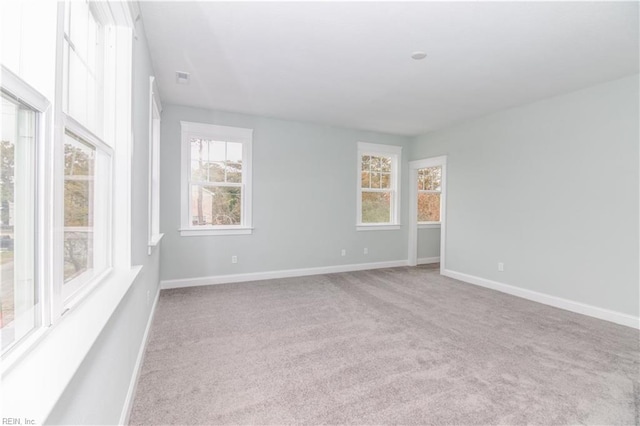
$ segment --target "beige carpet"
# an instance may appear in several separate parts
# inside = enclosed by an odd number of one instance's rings
[[[470,424],[588,424],[611,425],[638,424],[639,385],[639,351],[637,330],[538,304],[443,277],[433,268],[397,268],[162,291],[131,416],[131,424]]]

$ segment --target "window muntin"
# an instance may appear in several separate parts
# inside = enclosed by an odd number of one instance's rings
[[[183,162],[183,207],[181,235],[211,235],[235,233],[251,233],[251,158],[252,130],[239,128],[198,123],[182,122]],[[202,231],[206,233],[194,233],[190,231]]]
[[[40,113],[3,91],[2,96],[2,138],[0,144],[0,320],[1,351],[6,351],[41,324],[41,311],[39,307],[39,290],[40,284],[36,275],[36,171],[38,167],[37,154],[37,123]]]
[[[441,190],[442,166],[436,166],[418,169],[418,224],[431,224],[440,223],[441,211]]]
[[[393,146],[359,143],[358,155],[359,163],[358,196],[358,216],[357,220],[358,226],[399,225],[399,164],[401,147]]]

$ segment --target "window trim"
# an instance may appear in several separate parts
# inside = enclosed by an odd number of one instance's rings
[[[54,215],[55,234],[53,243],[54,253],[52,319],[54,324],[59,321],[64,313],[78,305],[106,279],[116,267],[131,268],[131,223],[130,213],[131,151],[131,112],[132,30],[113,17],[110,3],[89,3],[90,12],[103,28],[104,46],[102,69],[103,96],[102,101],[102,122],[99,128],[103,135],[99,136],[64,109],[64,98],[62,94],[68,81],[63,62],[63,54],[59,54],[56,72],[56,98],[53,175],[55,200]],[[104,235],[107,240],[105,247],[106,255],[106,268],[96,271],[94,275],[65,288],[69,283],[64,283],[64,144],[67,130],[93,146],[95,150],[107,155],[110,174],[106,183],[104,200],[108,206],[106,214]],[[60,4],[58,36],[59,50],[65,44],[65,18],[67,1]]]
[[[184,121],[180,121],[181,129],[181,225],[178,231],[182,237],[201,236],[246,235],[253,233],[252,220],[252,151],[253,129]],[[190,150],[190,138],[194,136],[228,142],[243,143],[242,194],[241,225],[192,226],[190,218],[190,199],[191,195],[190,170],[191,155]]]
[[[375,231],[398,230],[401,228],[400,212],[401,198],[401,190],[402,146],[367,143],[363,142],[357,142],[357,172],[356,176],[357,180],[356,221],[356,231]],[[362,223],[362,193],[363,191],[361,177],[362,159],[362,155],[390,156],[392,160],[391,177],[391,185],[390,192],[392,193],[391,218],[390,222],[382,223]]]
[[[160,141],[161,119],[162,105],[157,86],[156,81],[154,76],[150,76],[149,98],[149,141],[148,148],[149,156],[148,209],[148,255],[151,255],[154,247],[158,246],[164,234],[160,233],[160,192],[159,188],[160,170]],[[157,113],[158,119],[154,118]],[[157,181],[157,185],[153,185]]]

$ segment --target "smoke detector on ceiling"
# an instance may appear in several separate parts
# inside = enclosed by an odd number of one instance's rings
[[[186,72],[177,71],[176,74],[176,82],[179,84],[189,84],[190,78],[190,74]]]
[[[416,51],[412,53],[411,56],[414,60],[420,60],[424,59],[427,55],[425,52],[421,51]]]

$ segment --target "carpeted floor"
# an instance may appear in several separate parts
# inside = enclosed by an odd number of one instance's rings
[[[618,425],[638,424],[640,399],[638,331],[633,329],[542,305],[440,276],[437,269],[408,267],[162,291],[131,416],[131,425],[192,424],[541,424],[545,425],[578,424]]]

